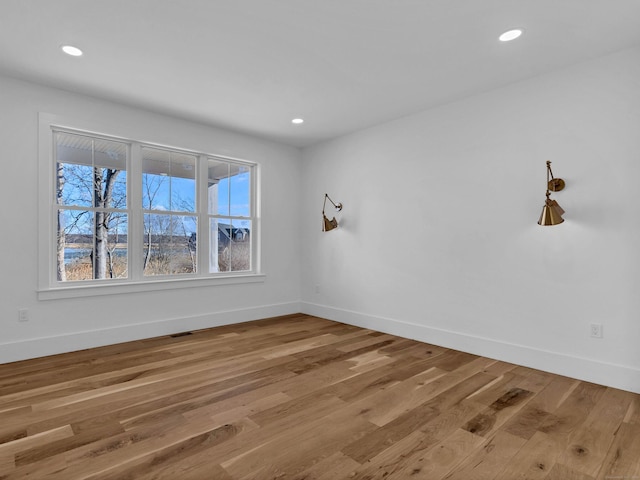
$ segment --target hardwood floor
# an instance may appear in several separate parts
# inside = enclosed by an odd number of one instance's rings
[[[0,366],[0,479],[103,479],[328,480],[400,479],[497,480],[528,479],[569,480],[640,479],[640,396],[547,373],[301,314],[205,330],[182,336],[157,338]]]

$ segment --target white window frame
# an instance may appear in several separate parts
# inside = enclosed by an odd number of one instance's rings
[[[133,140],[134,136],[110,135],[103,126],[92,128],[91,122],[76,122],[46,113],[39,113],[39,151],[38,186],[39,224],[38,247],[38,298],[42,300],[116,294],[218,285],[264,282],[265,276],[260,269],[260,220],[259,183],[260,167],[258,163],[205,152],[201,152],[144,141]],[[130,276],[125,279],[116,279],[73,281],[62,282],[57,280],[56,269],[55,188],[56,163],[54,154],[55,144],[54,131],[60,131],[122,142],[130,145],[127,162],[128,267]],[[191,274],[144,276],[142,270],[142,259],[138,250],[142,251],[142,237],[144,230],[141,180],[142,176],[141,153],[142,146],[165,149],[197,156],[196,204],[198,255],[197,273]],[[204,182],[198,179],[207,178],[208,159],[243,165],[251,169],[251,226],[251,267],[250,271],[209,273],[209,213],[207,207],[207,189]]]

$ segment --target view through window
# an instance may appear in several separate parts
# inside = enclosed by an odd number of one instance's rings
[[[256,224],[255,203],[255,164],[202,154],[66,130],[54,130],[55,186],[53,233],[55,240],[55,282],[137,281],[170,277],[174,278],[255,272],[254,260],[255,254],[254,228]]]

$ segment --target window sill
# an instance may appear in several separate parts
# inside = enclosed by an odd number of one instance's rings
[[[84,297],[160,291],[187,288],[254,283],[264,283],[266,275],[262,274],[242,274],[244,275],[223,276],[200,278],[194,278],[166,279],[149,281],[91,285],[75,285],[37,290],[38,300],[51,300]]]

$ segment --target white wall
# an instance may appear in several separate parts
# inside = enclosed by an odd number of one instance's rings
[[[3,254],[0,296],[0,363],[26,358],[199,328],[296,312],[300,311],[300,241],[295,219],[300,217],[299,202],[294,201],[299,195],[301,174],[300,153],[298,149],[83,96],[0,76],[0,143],[2,150],[2,187],[0,191],[2,233],[0,243]],[[121,126],[122,131],[135,132],[135,139],[154,142],[255,161],[261,165],[262,181],[262,264],[266,279],[263,283],[190,288],[166,291],[59,300],[38,301],[37,296],[37,260],[38,218],[37,214],[38,112],[77,118]],[[28,308],[31,319],[27,323],[18,323],[18,308]],[[116,135],[122,132],[104,131]]]
[[[574,66],[347,136],[304,150],[303,311],[600,383],[640,392],[640,279],[639,270],[640,230],[640,47]],[[567,212],[563,225],[543,228],[536,224],[545,198],[546,160],[551,160],[554,176],[566,179],[567,189],[552,195]],[[322,234],[320,216],[323,193],[344,204],[340,229]],[[590,322],[604,324],[604,339],[590,339]]]

